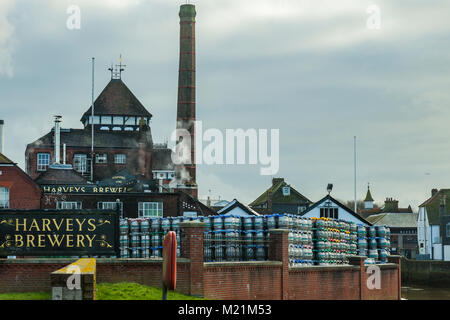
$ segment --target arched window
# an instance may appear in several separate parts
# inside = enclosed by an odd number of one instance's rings
[[[0,209],[3,208],[9,208],[9,189],[4,187],[0,187]]]

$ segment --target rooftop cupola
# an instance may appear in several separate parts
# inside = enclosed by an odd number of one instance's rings
[[[152,115],[135,96],[122,80],[121,75],[124,70],[124,66],[120,60],[120,64],[116,66],[117,68],[110,67],[111,75],[111,79],[101,93],[94,102],[94,116],[92,120],[91,106],[83,115],[80,121],[84,124],[85,128],[93,123],[96,129],[111,131],[139,131],[142,124],[149,125]]]
[[[373,209],[374,205],[374,199],[373,199],[370,191],[370,187],[368,183],[368,187],[366,197],[364,200],[364,206],[366,210]]]

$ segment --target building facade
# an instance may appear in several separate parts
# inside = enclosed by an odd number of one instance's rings
[[[372,225],[371,223],[332,197],[328,194],[323,198],[315,203],[303,212],[302,211],[301,215],[308,218],[329,218],[343,220],[348,222],[352,222],[356,224],[360,224],[366,226]]]
[[[0,154],[0,209],[40,209],[41,194],[41,190],[37,184],[24,172],[16,164],[1,153]]]
[[[84,129],[58,129],[57,125],[46,135],[27,145],[26,152],[26,171],[34,179],[47,170],[50,165],[61,159],[63,164],[69,164],[81,175],[92,182],[99,181],[109,177],[122,170],[126,169],[134,175],[138,175],[148,179],[153,178],[154,174],[163,169],[165,170],[163,179],[167,183],[174,175],[173,166],[170,157],[161,157],[160,154],[170,152],[166,145],[158,145],[156,151],[154,150],[150,126],[151,115],[121,80],[113,78],[94,102],[94,116],[89,115],[93,112],[90,107],[82,116],[80,121],[84,124]],[[156,160],[152,161],[152,154],[158,154]],[[92,140],[94,152],[92,154]]]
[[[415,259],[418,253],[417,236],[417,223],[418,213],[382,213],[369,216],[366,219],[374,225],[389,226],[391,234],[390,238],[392,254],[405,256],[410,259]]]
[[[204,205],[190,195],[181,191],[169,192],[165,188],[161,191],[155,180],[135,176],[125,169],[110,177],[94,184],[91,183],[69,165],[51,165],[46,172],[40,175],[36,181],[42,190],[41,208],[46,209],[69,210],[95,209],[102,210],[117,210],[122,218],[130,218],[184,216],[211,215],[216,213]]]
[[[311,201],[285,182],[284,178],[272,178],[272,186],[268,189],[249,205],[253,209],[258,212],[263,214],[280,213],[300,214],[308,208],[313,203]]]
[[[450,261],[450,210],[446,203],[450,197],[450,189],[433,189],[431,192],[431,197],[419,206],[419,209],[417,223],[417,233],[419,252],[418,259],[425,259]]]

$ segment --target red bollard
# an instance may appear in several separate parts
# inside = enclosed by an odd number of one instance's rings
[[[176,280],[177,266],[176,262],[177,254],[177,246],[176,233],[173,231],[169,231],[164,239],[163,246],[163,277],[162,275],[163,283],[163,300],[167,300],[167,290],[176,290]]]

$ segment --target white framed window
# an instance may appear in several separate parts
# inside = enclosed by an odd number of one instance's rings
[[[101,124],[112,124],[112,120],[110,116],[102,116],[101,119]]]
[[[139,217],[163,217],[163,203],[161,202],[139,202],[138,205],[138,213]]]
[[[125,125],[136,125],[136,118],[134,117],[126,117],[125,120]]]
[[[297,207],[298,211],[297,213],[299,214],[306,210],[306,207],[302,206],[299,206]]]
[[[339,219],[338,216],[338,208],[329,208],[323,207],[321,208],[320,209],[320,217],[331,218],[335,219]]]
[[[123,207],[123,202],[97,202],[99,203],[97,205],[98,209],[107,210],[116,210],[116,207],[117,203],[119,204],[121,210]]]
[[[7,208],[9,208],[9,189],[5,187],[0,187],[0,209]]]
[[[123,218],[123,202],[98,202],[97,204],[97,208],[103,210],[116,210],[117,203],[118,205],[119,203],[120,217]]]
[[[37,156],[37,171],[46,171],[48,167],[50,164],[50,154],[48,153],[38,153]]]
[[[100,164],[104,164],[107,163],[107,154],[96,154],[96,163]]]
[[[100,124],[100,117],[98,116],[94,116],[94,122],[93,120],[94,125],[96,124]],[[89,123],[92,123],[92,116],[89,116]]]
[[[73,166],[74,170],[80,173],[86,173],[87,171],[87,155],[85,154],[75,154],[74,157],[73,162]]]
[[[60,210],[77,210],[82,209],[82,202],[80,201],[58,201],[57,204],[57,209]]]
[[[115,154],[115,163],[118,164],[126,164],[126,154]]]
[[[113,119],[113,124],[118,125],[122,125],[124,124],[124,120],[123,117],[119,116],[114,116]]]

